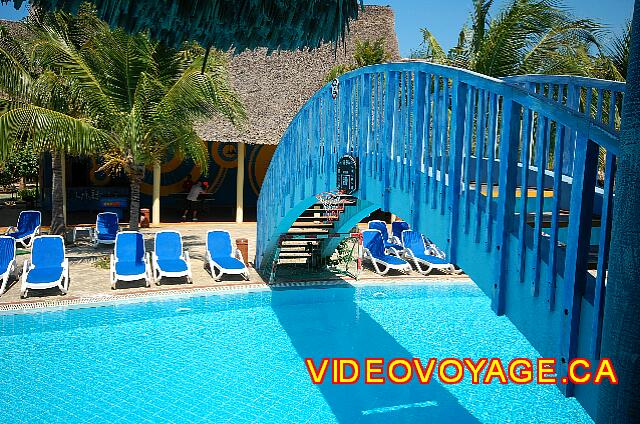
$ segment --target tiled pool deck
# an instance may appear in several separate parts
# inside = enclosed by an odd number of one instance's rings
[[[233,239],[246,238],[249,242],[249,258],[251,266],[255,255],[256,223],[187,223],[185,224],[169,224],[154,228],[140,230],[145,234],[146,251],[153,251],[153,235],[156,231],[171,229],[180,231],[183,237],[184,247],[189,250],[194,284],[188,284],[185,279],[163,279],[163,285],[146,288],[143,282],[118,282],[117,290],[111,290],[108,269],[96,267],[96,261],[109,257],[113,247],[104,245],[94,248],[86,238],[79,238],[74,245],[67,245],[66,250],[70,265],[70,278],[69,293],[63,297],[57,288],[43,291],[31,290],[27,299],[19,299],[20,281],[14,281],[6,293],[0,296],[0,310],[11,310],[123,300],[145,296],[180,294],[194,292],[203,292],[267,287],[266,283],[250,265],[250,282],[235,276],[224,277],[222,281],[216,282],[204,268],[205,248],[204,236],[209,229],[221,229],[229,231]],[[383,277],[373,273],[367,262],[360,278],[361,282],[374,281],[379,282],[387,280],[444,281],[458,280],[467,282],[468,278],[464,275],[454,276],[435,273],[429,276],[424,276],[414,271],[408,275],[396,273]],[[323,273],[311,275],[307,282],[304,278],[288,279],[278,279],[278,285],[319,284],[331,284],[331,281],[354,281],[350,278]],[[22,270],[23,261],[30,255],[19,255],[17,262],[18,269]]]

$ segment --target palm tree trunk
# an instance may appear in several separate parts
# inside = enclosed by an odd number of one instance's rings
[[[640,230],[637,225],[640,220],[640,164],[640,82],[640,0],[636,0],[633,18],[629,63],[620,137],[621,151],[618,157],[618,165],[608,279],[606,289],[601,356],[610,358],[617,372],[619,385],[610,385],[606,379],[600,388],[597,423],[640,423],[640,391],[638,387],[640,378],[640,297]]]
[[[129,229],[134,231],[138,230],[139,224],[140,202],[140,186],[143,179],[143,171],[141,172],[135,168],[130,175],[130,214]]]
[[[52,160],[52,184],[51,207],[51,221],[50,234],[59,235],[64,235],[66,228],[66,224],[64,220],[63,195],[64,185],[62,179],[62,160],[63,155],[57,151],[51,152]]]

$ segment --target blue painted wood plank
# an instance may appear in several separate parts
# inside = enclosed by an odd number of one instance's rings
[[[433,108],[433,129],[432,152],[432,169],[431,182],[432,186],[431,201],[431,208],[435,209],[438,204],[437,202],[439,186],[440,185],[437,177],[438,171],[440,144],[439,140],[440,138],[440,121],[439,117],[441,113],[441,108],[440,103],[441,99],[440,90],[440,77],[434,74]]]
[[[597,96],[596,117],[596,122],[601,123],[603,123],[603,110],[604,92],[602,89],[598,89],[597,92]]]
[[[366,198],[367,194],[367,186],[369,182],[367,177],[370,173],[369,171],[370,163],[366,160],[371,156],[369,153],[369,142],[371,119],[371,74],[363,74],[360,80],[360,84],[358,93],[359,105],[359,147],[358,160],[360,165],[359,176],[359,188],[362,198]]]
[[[449,232],[448,255],[449,262],[457,263],[457,239],[459,219],[459,205],[461,185],[461,180],[462,160],[465,126],[465,115],[467,111],[467,86],[454,79],[452,82],[452,114],[451,127],[450,156],[448,173],[449,177],[449,193],[448,193],[450,216]]]
[[[580,319],[582,290],[586,283],[589,246],[593,209],[599,147],[580,132],[577,137],[576,154],[576,163],[571,191],[570,210],[562,301],[563,307],[561,357],[561,362],[558,375],[566,375],[567,364],[576,356],[577,350]],[[566,396],[572,396],[574,392],[573,384],[568,384],[564,387]]]
[[[609,100],[608,127],[613,130],[615,130],[615,122],[616,100],[616,92],[612,90],[610,96]]]
[[[404,159],[406,139],[407,123],[406,114],[407,76],[407,72],[402,72],[400,75],[400,80],[398,106],[396,109],[396,123],[397,125],[394,131],[395,133],[395,149],[393,159],[395,167],[394,178],[394,186],[401,190],[404,190]]]
[[[557,273],[558,230],[559,224],[559,217],[561,197],[562,173],[562,165],[563,155],[559,153],[563,152],[565,132],[564,128],[560,125],[556,125],[554,157],[553,194],[553,198],[551,211],[552,217],[549,238],[549,243],[547,277],[547,300],[550,310],[554,310],[555,304]]]
[[[505,302],[509,269],[507,260],[509,248],[508,243],[509,233],[515,210],[515,191],[517,180],[517,162],[520,133],[520,126],[521,106],[514,102],[505,99],[503,103],[502,124],[502,138],[500,150],[500,167],[498,180],[499,190],[498,202],[502,207],[497,208],[495,235],[495,276],[494,291],[492,299],[492,307],[496,314],[501,315],[505,314]]]
[[[447,169],[447,153],[449,145],[449,133],[448,129],[449,125],[449,105],[450,99],[449,78],[444,78],[443,82],[442,101],[441,105],[442,109],[440,116],[441,121],[440,124],[440,167],[440,187],[439,194],[440,214],[444,216],[447,203],[446,201],[447,185],[446,177]]]
[[[524,282],[526,271],[526,231],[528,226],[527,221],[528,189],[528,178],[533,136],[533,113],[528,109],[524,109],[523,114],[522,132],[521,163],[522,164],[520,181],[521,191],[521,200],[519,214],[519,227],[518,256],[520,260],[519,276],[520,282]]]
[[[479,244],[481,233],[481,197],[482,183],[481,174],[482,162],[484,154],[485,127],[486,115],[487,92],[483,90],[478,90],[479,99],[479,103],[476,127],[476,147],[475,152],[476,156],[475,195],[476,212],[475,227],[475,242]]]
[[[429,195],[432,182],[430,175],[432,168],[432,155],[431,151],[432,147],[431,137],[432,133],[432,121],[433,95],[432,97],[433,77],[431,74],[426,74],[426,87],[425,108],[426,108],[425,115],[425,128],[423,161],[425,170],[425,181],[424,194],[423,198],[426,205],[431,204]]]
[[[477,91],[473,87],[468,86],[467,100],[468,104],[466,112],[464,151],[464,179],[463,206],[465,211],[464,224],[464,230],[465,234],[469,234],[470,220],[471,197],[470,196],[470,183],[472,179],[471,165],[472,151],[472,142],[474,126],[474,121]]]
[[[609,152],[606,156],[604,188],[598,256],[597,269],[593,306],[594,308],[592,322],[592,333],[590,350],[593,358],[600,359],[600,350],[602,335],[602,327],[604,312],[605,290],[605,280],[608,269],[608,261],[611,238],[612,212],[617,158]]]
[[[487,190],[485,213],[485,227],[487,236],[486,249],[487,253],[491,250],[492,236],[492,223],[493,219],[491,206],[493,201],[493,190],[494,186],[493,171],[495,159],[495,154],[497,138],[498,108],[498,100],[497,95],[491,94],[489,104],[487,150]]]
[[[540,270],[542,257],[541,252],[542,224],[544,200],[544,179],[547,160],[548,120],[545,116],[538,114],[537,130],[536,137],[536,196],[535,215],[534,238],[534,249],[532,292],[532,296],[538,296],[539,292]]]
[[[385,149],[382,165],[382,169],[383,183],[382,188],[383,210],[390,211],[390,201],[389,197],[391,186],[391,179],[390,170],[388,167],[392,165],[391,155],[392,149],[394,111],[397,105],[397,98],[398,84],[396,72],[389,72],[386,76],[386,84],[384,98],[384,135],[383,139],[385,144]]]
[[[411,219],[411,224],[413,228],[417,228],[421,218],[421,208],[422,192],[424,177],[422,166],[422,160],[424,148],[425,121],[426,83],[426,75],[422,72],[415,73],[415,84],[413,110],[414,118],[413,133],[412,160],[411,174],[412,184],[411,188],[412,192]]]

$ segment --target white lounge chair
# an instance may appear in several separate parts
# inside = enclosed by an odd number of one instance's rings
[[[402,245],[402,232],[410,229],[409,223],[405,221],[394,221],[391,225],[392,232],[392,236],[391,241],[396,244]]]
[[[193,283],[190,263],[189,252],[183,249],[182,237],[180,233],[176,231],[167,231],[156,232],[154,243],[154,250],[152,258],[153,272],[154,279],[157,285],[161,285],[161,277],[168,277],[173,278],[186,277],[189,283]]]
[[[430,249],[426,244],[423,235],[417,231],[409,230],[402,231],[402,240],[405,252],[405,256],[408,260],[413,261],[418,271],[425,275],[429,274],[432,270],[436,269],[451,274],[458,274],[462,270],[456,270],[455,266],[443,258],[433,255]]]
[[[92,235],[94,246],[98,246],[100,244],[114,244],[119,228],[119,219],[117,214],[113,212],[102,212],[97,215],[96,220],[96,225],[95,230]]]
[[[14,238],[7,236],[0,236],[0,295],[4,293],[9,280],[12,274],[14,273],[16,264],[16,242]]]
[[[231,237],[228,231],[220,230],[212,230],[207,233],[206,248],[206,259],[214,279],[219,280],[224,274],[231,275],[241,275],[245,280],[249,281],[249,273],[244,261],[241,252],[236,248],[234,252],[231,242]]]
[[[115,290],[117,281],[134,281],[144,279],[147,287],[150,287],[152,273],[148,258],[145,252],[143,235],[139,232],[133,231],[125,231],[117,234],[115,241],[114,251],[111,255],[110,267],[111,287]]]
[[[68,264],[68,260],[65,255],[64,239],[58,235],[44,235],[34,237],[32,244],[31,260],[26,260],[23,266],[22,281],[20,293],[22,298],[26,298],[29,289],[44,289],[58,287],[63,295],[67,293],[69,281]]]
[[[378,274],[383,275],[387,274],[389,270],[397,270],[406,273],[410,271],[411,267],[409,263],[400,257],[386,254],[382,235],[380,231],[376,230],[366,230],[362,232],[363,236],[364,258],[370,259],[375,270]]]
[[[403,253],[403,249],[402,245],[391,240],[390,240],[388,232],[387,225],[384,221],[378,220],[373,220],[368,222],[368,228],[371,230],[378,230],[381,234],[384,245],[385,252],[401,257]]]
[[[13,238],[24,247],[27,248],[31,246],[34,238],[39,234],[41,223],[41,211],[28,210],[20,212],[17,224],[15,227],[9,227],[6,232],[5,235]]]

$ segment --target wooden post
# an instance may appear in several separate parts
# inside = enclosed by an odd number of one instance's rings
[[[237,148],[237,175],[236,198],[236,222],[239,223],[243,222],[243,205],[244,189],[245,157],[245,145],[243,142],[239,142]]]
[[[155,162],[153,166],[153,178],[152,217],[152,225],[159,225],[161,220],[160,215],[160,203],[161,181],[161,166],[159,162]]]
[[[66,156],[64,152],[60,152],[61,157],[62,191],[63,218],[64,227],[67,225],[67,196],[66,173]]]

